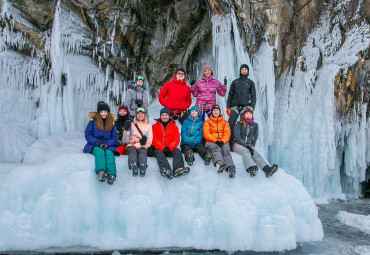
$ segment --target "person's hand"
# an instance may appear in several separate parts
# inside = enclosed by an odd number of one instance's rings
[[[197,82],[195,80],[191,80],[190,85],[192,86]]]
[[[229,117],[230,115],[230,108],[227,108],[226,111],[226,113]]]
[[[107,143],[105,142],[99,142],[98,144],[99,148],[103,149],[104,150],[108,149],[107,148]]]
[[[227,85],[227,79],[225,75],[224,81],[224,85]]]
[[[143,135],[141,139],[139,140],[141,145],[145,145],[147,141],[147,136]]]
[[[217,144],[221,149],[224,144],[224,142],[220,141],[216,141],[215,144]]]
[[[171,154],[171,151],[169,147],[165,147],[163,150],[163,152],[166,156]]]
[[[246,145],[248,146],[246,147],[249,151],[252,157],[254,155],[254,151],[252,147],[250,145]]]
[[[126,120],[124,124],[124,128],[126,131],[130,131],[131,127],[131,121],[130,120]]]

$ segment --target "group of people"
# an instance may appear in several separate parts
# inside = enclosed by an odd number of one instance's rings
[[[103,101],[98,102],[97,111],[89,114],[90,120],[85,131],[85,137],[87,141],[83,152],[93,154],[95,158],[95,171],[102,183],[107,180],[108,184],[113,184],[116,178],[115,156],[122,155],[128,155],[128,168],[132,171],[132,175],[144,177],[147,169],[147,157],[156,157],[160,174],[169,179],[187,175],[194,160],[194,152],[198,153],[207,166],[212,161],[218,173],[227,172],[230,179],[235,177],[235,166],[231,154],[231,150],[242,155],[245,169],[253,178],[260,167],[265,172],[266,178],[271,176],[279,169],[275,163],[271,167],[254,148],[258,138],[258,124],[254,121],[253,113],[256,102],[256,92],[254,82],[248,78],[249,68],[245,63],[240,68],[240,77],[231,83],[227,101],[227,113],[229,117],[228,121],[224,119],[220,106],[216,102],[216,94],[222,97],[226,96],[227,86],[227,80],[225,76],[224,84],[214,78],[210,65],[204,65],[202,79],[196,82],[192,80],[189,87],[185,81],[186,72],[184,68],[179,68],[172,80],[165,83],[160,91],[158,97],[162,107],[159,117],[153,125],[149,125],[148,100],[145,90],[145,80],[143,76],[137,76],[135,84],[130,86],[126,92],[124,104],[118,108],[118,118],[111,114],[109,106]],[[191,95],[196,96],[196,103],[189,109],[192,102]],[[172,169],[166,157],[173,157],[173,164]],[[181,125],[181,133],[176,123],[177,119]],[[188,167],[185,165],[182,153],[184,153]]]

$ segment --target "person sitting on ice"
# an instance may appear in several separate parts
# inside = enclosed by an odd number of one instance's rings
[[[219,80],[217,80],[213,77],[213,73],[211,68],[208,64],[203,67],[203,72],[202,79],[195,83],[195,79],[191,81],[191,87],[190,89],[193,96],[197,98],[195,105],[199,107],[203,122],[205,119],[205,115],[210,116],[211,112],[212,105],[216,103],[216,93],[218,93],[220,97],[225,97],[227,86],[227,81],[225,77],[223,86]]]
[[[235,172],[235,167],[230,151],[229,140],[231,131],[229,125],[227,121],[223,119],[219,105],[215,104],[211,110],[211,114],[210,118],[205,121],[203,128],[204,137],[206,141],[206,147],[210,149],[213,155],[212,157],[212,161],[214,165],[217,169],[218,173],[222,173],[225,169],[229,174],[229,178],[234,178]]]
[[[130,118],[132,122],[133,120],[136,115],[136,110],[140,107],[145,109],[146,115],[148,112],[148,98],[144,90],[145,90],[145,82],[144,84],[145,79],[142,75],[137,75],[135,81],[135,85],[129,85],[125,95],[124,105],[128,106],[128,107],[130,111]]]
[[[178,119],[181,125],[187,116],[187,110],[191,104],[192,99],[191,98],[191,94],[189,86],[187,86],[185,78],[186,72],[184,68],[179,68],[176,73],[172,80],[165,83],[161,89],[158,95],[159,101],[162,106],[169,109],[171,114],[170,118],[174,120]]]
[[[104,182],[108,177],[108,184],[113,184],[116,178],[116,168],[115,157],[120,155],[115,146],[117,141],[117,132],[115,123],[116,119],[115,115],[111,114],[109,106],[103,101],[99,101],[97,105],[97,111],[88,113],[90,120],[87,125],[85,132],[85,139],[88,141],[83,150],[84,153],[92,153],[95,157],[95,171],[98,175],[101,182]]]
[[[198,152],[200,156],[204,161],[207,166],[212,158],[212,154],[210,149],[205,148],[202,142],[203,140],[203,122],[199,114],[199,110],[198,106],[192,106],[190,109],[190,115],[188,115],[187,119],[183,122],[181,130],[181,149],[185,156],[185,160],[190,167],[193,163],[194,159],[194,151]]]
[[[127,141],[127,146],[126,153],[128,156],[128,163],[129,167],[132,171],[132,175],[136,177],[140,170],[140,176],[144,178],[147,166],[147,149],[151,146],[153,137],[151,125],[148,124],[149,121],[147,116],[145,114],[145,109],[140,107],[136,111],[136,115],[133,122],[129,128],[125,130],[124,137],[125,135],[125,141]]]
[[[180,135],[179,130],[174,120],[170,120],[170,110],[167,108],[162,108],[160,111],[160,118],[156,119],[156,123],[152,126],[153,132],[153,138],[154,156],[157,160],[161,175],[169,179],[175,178],[189,173],[190,169],[189,167],[184,167],[184,163],[181,151],[178,147],[180,140]],[[166,157],[170,157],[173,156],[173,172]]]
[[[127,107],[124,105],[123,105],[118,108],[118,113],[117,115],[118,117],[116,122],[117,134],[118,141],[117,146],[117,150],[119,151],[120,155],[125,155],[126,153],[126,143],[122,140],[124,140],[123,134],[126,128],[127,129],[131,124],[130,117],[128,107]],[[127,124],[126,122],[127,120]]]
[[[235,125],[234,130],[234,136],[235,142],[232,150],[242,156],[244,166],[246,170],[252,177],[255,176],[258,170],[258,167],[262,169],[265,173],[267,178],[271,177],[278,169],[278,167],[275,163],[271,166],[265,161],[255,148],[256,143],[258,138],[258,123],[254,122],[253,115],[253,109],[251,106],[247,106],[242,112],[240,117],[240,121]]]

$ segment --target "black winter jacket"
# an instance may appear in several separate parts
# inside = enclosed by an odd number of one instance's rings
[[[116,124],[118,140],[123,140],[124,125],[127,119],[128,121],[130,118],[129,114],[128,114],[124,116],[120,116],[118,113],[118,118],[116,122]]]
[[[239,121],[238,122],[235,126],[233,131],[234,135],[234,139],[236,143],[245,147],[248,145],[255,145],[258,138],[258,124],[254,122],[250,125],[246,125],[246,129],[243,129],[243,123]]]
[[[232,82],[230,88],[227,101],[227,108],[230,108],[236,106],[252,106],[254,110],[256,103],[256,91],[254,82],[252,80],[248,78],[248,74],[246,75],[240,75],[240,77]]]

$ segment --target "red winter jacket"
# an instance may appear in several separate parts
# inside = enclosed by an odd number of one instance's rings
[[[185,80],[181,81],[176,79],[176,75],[171,81],[166,82],[160,91],[159,96],[158,94],[159,101],[161,105],[169,109],[171,112],[187,110],[191,104],[191,95],[190,88],[186,84]]]
[[[159,120],[155,120],[158,121],[152,126],[153,136],[152,145],[157,149],[161,151],[166,147],[169,147],[172,152],[178,145],[180,141],[180,133],[175,121],[170,121],[167,125],[166,129],[164,131],[164,127],[163,125]]]

